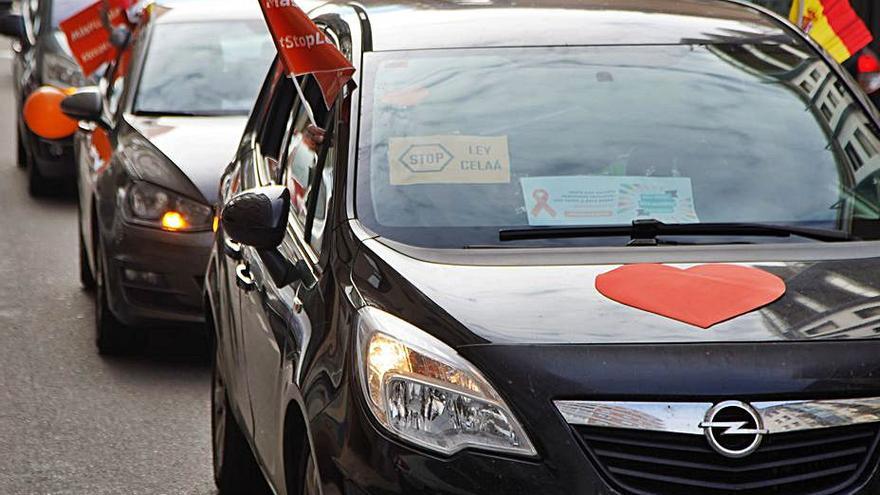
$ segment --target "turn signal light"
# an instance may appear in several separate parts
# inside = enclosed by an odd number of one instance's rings
[[[161,221],[162,228],[166,230],[174,231],[183,229],[187,227],[187,223],[184,217],[179,212],[173,211],[168,211],[162,216]]]
[[[413,370],[406,347],[397,341],[378,333],[373,335],[368,346],[367,364],[371,372],[370,377],[369,389],[370,395],[375,403],[381,403],[381,381],[388,372],[409,373]]]

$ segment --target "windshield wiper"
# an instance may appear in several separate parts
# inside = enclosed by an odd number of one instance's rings
[[[210,117],[231,116],[242,115],[242,112],[236,111],[202,111],[198,112],[162,110],[163,111],[145,110],[136,110],[133,115],[145,117]]]
[[[797,236],[825,242],[837,242],[859,240],[842,231],[792,226],[755,223],[713,223],[667,224],[654,219],[633,220],[631,225],[592,226],[578,227],[543,227],[523,229],[508,229],[499,231],[499,241],[533,240],[539,239],[591,238],[598,237],[630,236],[631,240],[627,245],[636,246],[658,245],[657,236],[740,236],[785,237]]]

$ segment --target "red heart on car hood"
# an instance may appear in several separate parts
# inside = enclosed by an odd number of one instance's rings
[[[596,289],[605,296],[620,303],[703,328],[708,328],[719,323],[762,307],[780,298],[787,291],[784,281],[775,275],[755,268],[723,264],[698,265],[684,270],[670,266],[658,264],[634,264],[619,267],[596,278]]]

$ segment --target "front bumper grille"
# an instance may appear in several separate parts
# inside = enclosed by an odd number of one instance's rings
[[[628,429],[573,425],[581,443],[596,466],[616,488],[626,494],[649,495],[741,495],[774,494],[821,495],[847,493],[867,480],[876,468],[880,426],[875,423],[767,435],[756,452],[745,458],[735,459],[724,457],[712,450],[703,436],[699,435]]]

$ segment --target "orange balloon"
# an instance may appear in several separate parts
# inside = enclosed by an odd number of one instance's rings
[[[30,95],[25,102],[23,110],[23,117],[28,128],[37,135],[46,139],[61,139],[71,135],[77,130],[77,122],[61,112],[61,101],[68,95],[63,90],[49,86],[44,86],[39,88]]]

